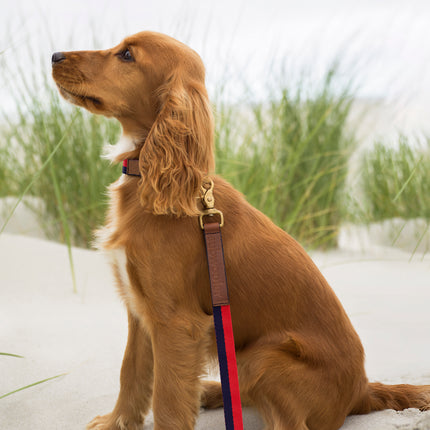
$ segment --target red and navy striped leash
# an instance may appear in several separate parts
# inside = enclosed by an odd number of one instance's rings
[[[228,289],[221,231],[224,222],[223,213],[214,208],[213,181],[209,179],[202,189],[202,202],[206,209],[200,217],[200,225],[204,232],[210,282],[215,329],[223,398],[226,430],[243,430],[243,424],[235,347]],[[219,217],[219,222],[213,222],[214,217]],[[210,217],[210,222],[203,221]]]

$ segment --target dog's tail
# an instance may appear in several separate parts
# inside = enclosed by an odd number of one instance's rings
[[[367,391],[354,408],[351,414],[366,414],[372,411],[377,411],[385,409],[393,409],[398,411],[408,408],[417,408],[421,410],[430,410],[430,385],[425,385],[419,386],[403,384],[397,385],[386,385],[379,383],[369,383]]]

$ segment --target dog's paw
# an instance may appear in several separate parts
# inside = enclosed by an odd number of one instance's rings
[[[143,419],[137,421],[118,414],[111,413],[103,416],[98,416],[91,421],[86,428],[88,430],[142,430],[144,425],[143,423]]]

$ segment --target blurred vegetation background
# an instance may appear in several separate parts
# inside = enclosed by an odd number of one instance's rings
[[[245,91],[239,101],[233,102],[226,96],[226,81],[221,81],[211,96],[216,118],[216,147],[217,171],[241,191],[252,204],[272,218],[275,222],[308,248],[331,248],[336,246],[341,225],[347,222],[366,224],[395,218],[408,219],[425,219],[428,227],[430,219],[430,139],[413,139],[399,135],[396,144],[377,141],[355,159],[354,177],[351,177],[351,156],[359,151],[360,143],[356,133],[359,122],[350,120],[351,107],[355,101],[352,84],[339,85],[336,67],[332,67],[320,82],[310,84],[308,76],[304,72],[295,86],[271,81],[266,100],[255,100]],[[103,222],[106,206],[105,187],[119,177],[122,168],[108,164],[101,156],[105,143],[113,144],[119,139],[120,129],[118,123],[71,106],[61,99],[49,74],[42,74],[36,66],[31,76],[21,70],[17,75],[5,62],[0,62],[0,76],[9,86],[15,101],[13,113],[0,107],[0,198],[11,197],[22,200],[35,213],[47,237],[71,245],[90,248],[93,230]],[[34,64],[40,64],[42,60],[33,57]]]

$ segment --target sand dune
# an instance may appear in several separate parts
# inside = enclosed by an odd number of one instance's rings
[[[62,430],[83,429],[86,423],[97,414],[109,412],[114,405],[119,387],[119,373],[127,332],[125,310],[117,297],[107,263],[103,257],[94,251],[74,249],[78,294],[73,293],[66,247],[44,240],[7,233],[0,236],[0,327],[1,351],[22,355],[26,358],[0,357],[0,395],[37,381],[64,373],[67,375],[12,395],[0,400],[0,430]],[[345,250],[327,253],[315,253],[313,257],[339,296],[362,339],[367,353],[367,368],[370,379],[390,383],[403,383],[430,384],[430,255],[410,258],[411,254],[392,249],[374,247],[364,252]],[[430,412],[423,413],[412,409],[401,412],[385,411],[363,416],[349,416],[341,430],[430,429]],[[223,429],[223,411],[201,412],[196,429]],[[244,413],[246,430],[263,430],[262,421],[254,410],[246,409]],[[149,415],[144,430],[152,429],[152,419]]]

